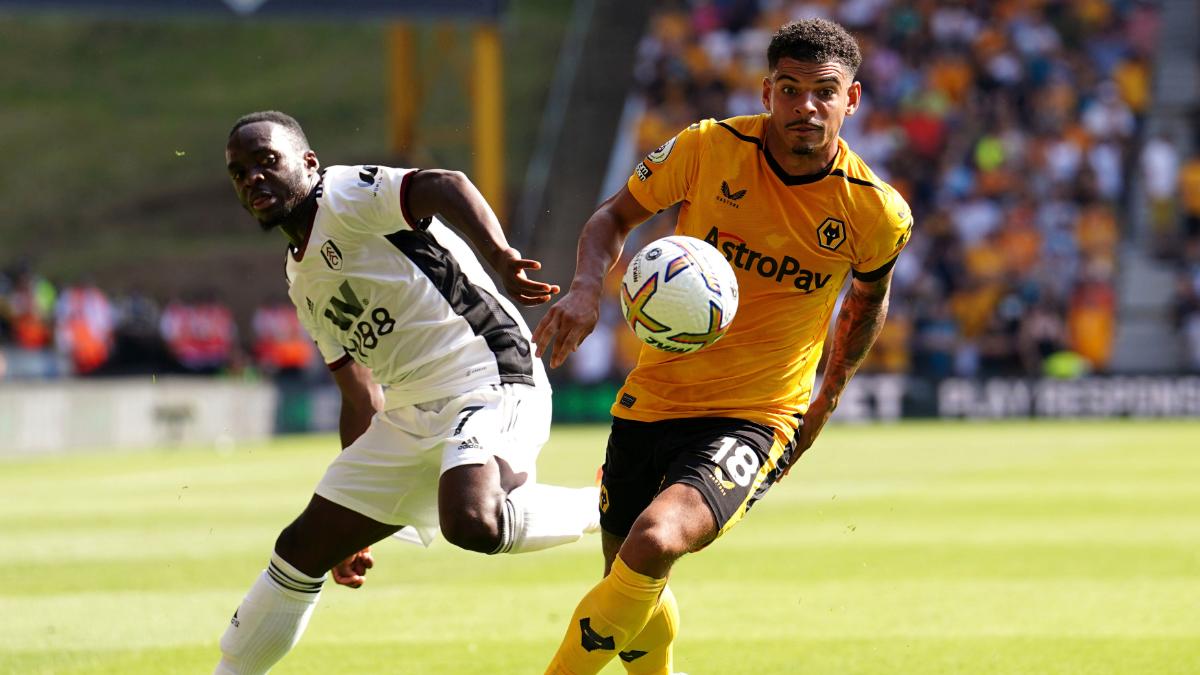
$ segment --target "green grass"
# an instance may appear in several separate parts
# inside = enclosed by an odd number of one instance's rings
[[[676,667],[693,675],[759,673],[1192,674],[1200,669],[1200,423],[915,424],[830,428],[816,450],[735,529],[710,549],[680,561],[672,582],[683,614]],[[96,455],[0,463],[0,673],[209,673],[217,653],[216,641],[242,594],[261,568],[277,530],[298,511],[335,450],[332,437],[290,438],[221,455],[204,450]],[[600,570],[598,540],[527,556],[483,557],[438,542],[428,551],[389,541],[377,547],[378,565],[362,591],[328,588],[305,638],[275,673],[540,673],[578,597],[594,583]],[[603,451],[604,428],[559,427],[542,457],[543,480],[586,485]]]

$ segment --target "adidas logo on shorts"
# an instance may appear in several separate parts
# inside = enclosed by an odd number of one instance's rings
[[[460,451],[472,449],[480,449],[482,446],[478,441],[476,437],[470,437],[462,442],[457,449]]]

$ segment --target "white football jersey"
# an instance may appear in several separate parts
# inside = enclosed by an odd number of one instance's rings
[[[548,386],[542,362],[532,355],[530,332],[513,305],[500,294],[468,244],[437,219],[414,221],[406,206],[407,181],[416,170],[373,166],[328,166],[318,191],[316,212],[308,236],[300,247],[289,247],[286,268],[290,296],[304,325],[332,370],[351,359],[369,368],[375,380],[383,386],[389,408],[453,396],[487,384],[518,383]]]

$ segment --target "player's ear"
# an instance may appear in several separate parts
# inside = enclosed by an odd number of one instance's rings
[[[770,74],[763,78],[762,89],[762,102],[766,112],[771,113],[770,95],[772,86]]]
[[[320,164],[315,152],[311,150],[306,150],[302,156],[303,161],[306,168],[311,171],[315,171],[320,168]]]
[[[848,100],[846,111],[847,116],[853,115],[859,107],[861,100],[861,83],[857,80],[852,82],[847,92]]]

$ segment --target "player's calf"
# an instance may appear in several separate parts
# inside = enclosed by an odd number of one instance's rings
[[[659,598],[659,603],[650,619],[640,633],[622,650],[618,654],[622,666],[629,675],[671,675],[673,662],[673,643],[679,631],[679,616],[677,604],[670,586],[665,586]]]
[[[397,530],[398,526],[382,523],[314,494],[312,499],[300,516],[282,530],[275,543],[275,553],[305,574],[313,577],[322,576],[350,555],[387,537]]]
[[[666,578],[656,578],[632,571],[618,555],[612,566],[611,572],[586,594],[577,606],[568,624],[567,631],[555,655],[546,671],[546,675],[593,675],[600,672],[607,663],[619,655],[643,629],[654,614],[666,582]]]

